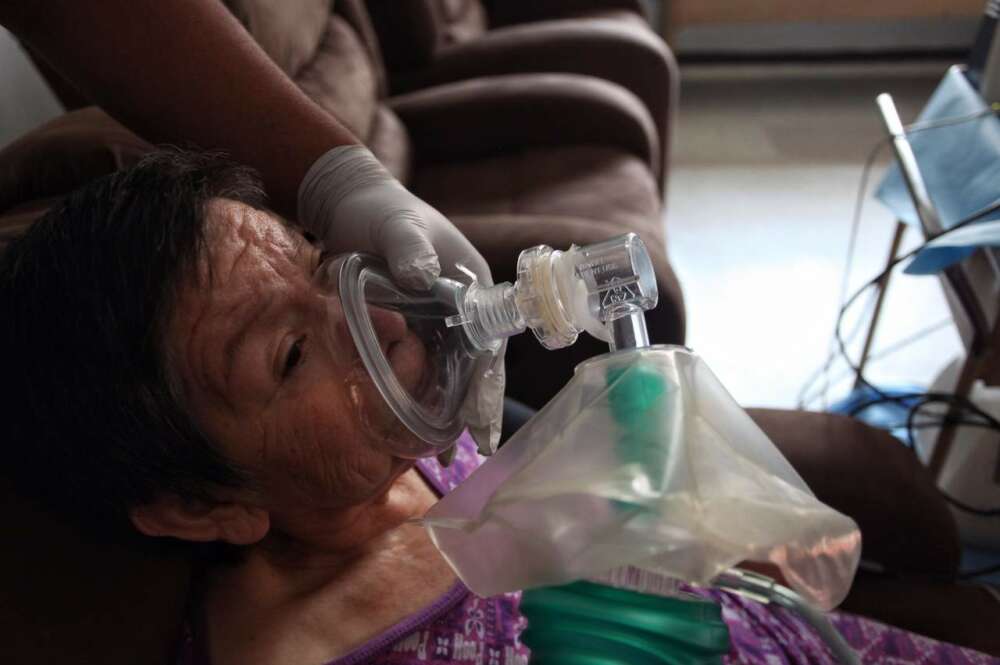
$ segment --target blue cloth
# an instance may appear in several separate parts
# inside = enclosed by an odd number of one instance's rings
[[[908,138],[916,157],[928,191],[945,229],[1000,198],[1000,121],[992,114],[969,122],[908,133]],[[930,122],[972,115],[989,110],[990,106],[983,100],[959,67],[953,66],[946,74],[918,118],[918,122]],[[944,242],[919,253],[905,271],[911,274],[928,274],[936,272],[970,255],[983,239],[982,235],[962,243]],[[919,220],[898,167],[894,162],[875,194],[902,222],[919,227]],[[994,236],[986,238],[985,244],[1000,244],[1000,228]],[[999,211],[986,217],[982,221],[1000,219]]]

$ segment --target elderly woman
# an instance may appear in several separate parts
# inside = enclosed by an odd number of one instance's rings
[[[308,238],[262,207],[262,193],[252,172],[210,155],[172,151],[152,154],[134,168],[97,181],[71,195],[7,249],[0,261],[0,348],[8,349],[7,375],[21,380],[0,382],[0,416],[8,427],[2,456],[24,490],[94,529],[130,525],[145,535],[215,545],[190,608],[188,639],[181,656],[188,663],[290,664],[460,662],[510,665],[527,662],[530,653],[517,639],[523,625],[516,594],[481,600],[464,589],[415,519],[479,463],[472,439],[460,438],[454,463],[445,468],[433,460],[405,461],[382,451],[383,439],[407,436],[369,384],[343,381],[355,366],[353,346],[329,306],[330,295],[317,271],[322,253]],[[717,593],[733,635],[731,662],[829,662],[830,655],[807,627],[787,614]],[[843,614],[836,621],[857,647],[891,637],[900,662],[989,662],[985,657]],[[373,317],[398,376],[417,386],[425,363],[424,351],[398,318],[384,313]]]
[[[8,374],[28,377],[16,390],[4,381],[3,420],[11,425],[4,449],[33,494],[42,491],[50,504],[100,528],[127,519],[143,534],[239,547],[235,563],[217,566],[207,578],[192,625],[200,658],[211,663],[322,663],[346,654],[375,652],[429,622],[462,624],[469,612],[492,619],[480,622],[468,642],[527,658],[516,640],[518,620],[512,598],[481,600],[468,596],[420,526],[410,524],[456,481],[476,455],[471,440],[461,439],[456,462],[446,471],[430,460],[421,470],[378,449],[380,436],[408,436],[372,391],[356,408],[343,377],[353,349],[350,339],[330,340],[326,291],[314,278],[321,252],[307,238],[263,207],[260,185],[249,171],[212,156],[174,151],[153,154],[135,168],[101,180],[77,192],[9,248],[2,264],[3,348],[18,349]],[[398,374],[419,377],[424,351],[391,316],[374,317]],[[346,328],[333,326],[332,336],[347,335]]]

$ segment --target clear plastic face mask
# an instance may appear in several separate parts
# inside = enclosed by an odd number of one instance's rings
[[[470,386],[476,356],[467,348],[461,327],[449,326],[446,320],[456,312],[449,302],[449,294],[440,291],[463,286],[450,280],[440,280],[431,291],[420,293],[397,286],[390,278],[383,262],[377,258],[361,254],[347,254],[328,259],[317,273],[322,286],[334,294],[330,307],[330,335],[338,335],[338,326],[346,327],[353,344],[354,362],[345,376],[348,392],[364,431],[386,451],[399,457],[416,458],[434,455],[450,447],[465,427],[459,411]]]
[[[416,458],[438,454],[451,446],[465,427],[460,411],[480,359],[496,353],[505,339],[530,328],[544,347],[553,349],[571,345],[584,330],[615,345],[617,339],[630,339],[627,314],[613,325],[612,319],[623,313],[639,313],[654,306],[657,298],[652,266],[640,239],[631,233],[608,241],[561,252],[542,245],[521,253],[516,284],[480,285],[471,274],[463,283],[449,278],[438,278],[429,291],[417,292],[395,285],[382,259],[362,254],[340,255],[327,260],[317,273],[321,283],[332,295],[330,335],[346,325],[354,348],[348,352],[357,360],[346,374],[349,392],[366,433],[383,442],[382,447],[399,457]]]

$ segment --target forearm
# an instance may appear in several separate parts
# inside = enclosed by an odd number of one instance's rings
[[[149,141],[193,145],[222,151],[260,171],[274,206],[287,213],[294,212],[297,187],[312,163],[329,148],[358,140],[332,116],[317,106],[273,63],[223,5],[215,0],[103,0],[94,3],[75,0],[13,0],[0,4],[0,21],[39,52],[53,67],[91,99]]]

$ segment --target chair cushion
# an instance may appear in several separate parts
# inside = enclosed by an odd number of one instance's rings
[[[419,165],[413,184],[417,192],[451,215],[499,214],[561,215],[591,219],[596,225],[648,225],[659,227],[660,200],[657,188],[647,165],[639,159],[613,147],[569,145],[526,149],[475,160]]]
[[[960,554],[957,527],[953,517],[927,469],[917,461],[914,454],[886,432],[845,416],[815,412],[766,409],[749,409],[750,416],[766,432],[820,500],[855,519],[862,531],[863,557],[892,569],[949,576],[957,570]]]
[[[339,0],[335,5],[328,0],[296,0],[286,3],[282,0],[229,0],[228,5],[263,49],[320,107],[334,115],[380,159],[395,176],[406,182],[410,158],[410,146],[406,130],[392,112],[381,103],[385,95],[384,73],[377,42],[363,7],[358,0]]]
[[[95,106],[89,107],[59,117],[32,131],[0,150],[0,215],[16,206],[40,199],[60,196],[93,179],[134,163],[152,147]]]
[[[330,0],[226,0],[226,5],[274,62],[289,76],[293,78],[314,58],[325,36],[331,4]]]
[[[474,39],[487,31],[487,14],[480,0],[368,0],[367,5],[373,25],[378,33],[387,65],[391,71],[404,71],[419,68],[430,64],[440,48]]]
[[[488,29],[488,19],[485,8],[479,0],[434,0],[443,22],[439,39],[443,45],[458,43],[473,39],[482,34]]]
[[[404,184],[409,185],[412,175],[413,146],[408,132],[397,115],[387,106],[381,105],[376,113],[366,145],[385,167],[398,179]]]
[[[294,80],[320,107],[333,114],[357,136],[366,141],[378,106],[379,93],[377,75],[364,46],[355,31],[341,17],[333,16],[326,19],[327,28],[322,41],[310,60],[301,69]]]

